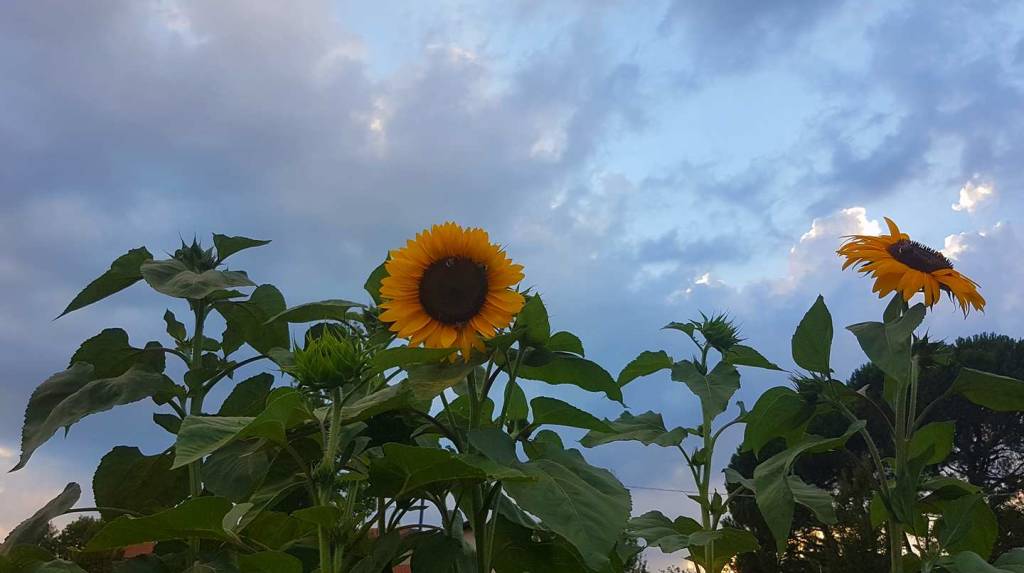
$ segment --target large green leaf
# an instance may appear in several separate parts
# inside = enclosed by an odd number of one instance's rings
[[[248,500],[265,479],[269,471],[274,453],[267,448],[263,440],[251,439],[249,440],[235,441],[212,453],[204,462],[202,472],[205,487],[215,495],[224,497],[236,503]]]
[[[629,520],[627,531],[631,536],[644,539],[648,547],[658,547],[663,553],[673,553],[686,548],[690,545],[690,535],[702,529],[701,524],[691,518],[683,516],[678,517],[673,521],[658,511],[651,511]]]
[[[187,268],[185,264],[175,259],[168,259],[158,261],[150,260],[143,263],[141,267],[142,276],[153,289],[168,296],[196,300],[205,298],[217,292],[237,287],[247,287],[256,286],[243,271],[222,271],[213,269],[198,273]]]
[[[417,545],[410,562],[410,568],[413,573],[467,573],[475,567],[475,556],[473,550],[461,537],[461,530],[457,538],[440,532],[436,532],[429,534]],[[497,540],[502,539],[497,531],[501,529],[501,521],[496,526],[494,557],[495,569],[498,573],[502,573],[497,556],[501,551],[502,546]]]
[[[710,420],[726,410],[732,397],[739,388],[740,384],[740,375],[734,366],[724,361],[720,361],[707,375],[702,374],[693,362],[685,359],[676,363],[672,369],[672,379],[684,383],[700,400],[705,419]]]
[[[119,328],[108,328],[83,342],[73,355],[69,363],[69,367],[79,362],[88,363],[94,367],[93,374],[95,378],[110,378],[122,375],[133,365],[140,364],[155,372],[163,372],[165,365],[164,352],[149,348],[152,343],[145,348],[139,348],[131,346],[127,332]]]
[[[18,525],[9,533],[4,541],[0,546],[0,556],[8,555],[18,545],[34,544],[40,541],[47,531],[49,522],[56,517],[64,514],[67,510],[71,509],[81,496],[81,487],[76,483],[69,483],[59,495],[51,500],[29,518]]]
[[[756,467],[754,472],[755,498],[757,505],[769,528],[780,552],[784,549],[790,530],[794,511],[795,497],[793,484],[790,480],[790,469],[799,456],[807,452],[827,451],[841,446],[853,435],[864,427],[864,421],[859,421],[850,425],[842,435],[829,438],[809,435],[798,444],[766,460]]]
[[[820,294],[815,302],[801,320],[791,340],[792,354],[795,363],[806,370],[828,374],[830,370],[830,356],[833,333],[832,318],[823,298]]]
[[[673,365],[673,359],[664,351],[644,351],[630,362],[620,373],[617,381],[620,387],[625,385],[637,378],[649,375],[665,369],[671,369]]]
[[[401,537],[400,532],[396,530],[392,530],[376,541],[373,545],[371,553],[361,560],[351,569],[351,573],[378,573],[390,569],[391,562],[397,557],[401,547]]]
[[[365,305],[345,300],[337,299],[330,299],[322,301],[307,303],[290,308],[270,317],[266,322],[303,323],[327,320],[344,321],[347,317],[348,311],[354,308],[361,308]]]
[[[734,344],[724,355],[723,360],[736,366],[746,366],[779,371],[783,370],[779,366],[771,362],[755,349],[751,347],[740,344]]]
[[[368,293],[375,304],[379,305],[382,301],[380,294],[381,283],[384,278],[389,276],[386,267],[386,261],[376,267],[370,274],[364,284],[364,290]]]
[[[423,364],[438,363],[452,355],[455,349],[402,346],[397,346],[380,351],[375,354],[371,361],[372,372],[377,373],[396,367],[404,367],[414,364]]]
[[[503,516],[498,515],[494,533],[493,568],[496,573],[521,573],[527,571],[531,573],[592,573],[595,571],[586,567],[572,545],[559,535],[550,531],[526,527]],[[414,555],[414,573],[422,573],[415,566],[416,555]],[[450,569],[443,569],[436,573],[449,573]]]
[[[128,287],[142,279],[141,266],[146,260],[151,260],[152,256],[145,247],[139,247],[129,251],[115,260],[107,271],[87,285],[82,291],[77,294],[60,315],[63,316],[71,312],[103,299]]]
[[[308,421],[312,421],[316,418],[308,408],[301,394],[292,388],[281,388],[274,391],[268,399],[266,409],[255,417],[222,417],[188,416],[183,420],[176,438],[174,468],[178,468],[198,460],[238,439],[251,438],[263,438],[282,445],[287,441],[286,431]]]
[[[746,425],[742,448],[746,451],[752,450],[757,455],[765,445],[776,438],[783,438],[789,443],[793,443],[803,435],[805,428],[815,409],[812,404],[808,404],[800,394],[790,388],[782,387],[773,387],[763,393],[746,417]]]
[[[218,262],[222,262],[231,255],[245,249],[262,246],[272,242],[268,240],[260,240],[239,236],[228,236],[214,233],[213,240],[217,253]]]
[[[995,515],[981,494],[973,494],[951,500],[937,502],[942,514],[936,526],[936,535],[941,546],[951,554],[963,551],[969,551],[987,558],[991,553],[998,535],[999,526]]]
[[[929,457],[922,462],[925,466],[939,463],[946,459],[952,451],[955,427],[955,423],[951,421],[929,423],[915,431],[912,437],[909,452],[910,459],[914,459],[930,451]]]
[[[122,516],[110,522],[99,531],[87,544],[85,551],[94,551],[118,548],[147,542],[191,538],[211,539],[224,541],[229,538],[222,525],[224,517],[233,506],[227,499],[216,497],[200,497],[189,500],[174,508],[143,517]]]
[[[523,341],[530,345],[545,346],[551,335],[548,314],[540,295],[532,295],[527,297],[525,303],[516,319],[516,327],[523,330]]]
[[[705,571],[721,571],[736,555],[757,550],[759,546],[757,538],[749,531],[727,527],[711,531],[702,531],[696,532],[690,536],[690,559],[702,566]],[[712,550],[711,564],[706,563],[704,546],[711,544]]]
[[[145,455],[136,447],[117,446],[102,458],[93,478],[93,492],[97,506],[125,509],[144,514],[154,513],[174,506],[188,496],[188,473],[184,470],[171,470],[173,455],[170,451],[151,456]],[[122,512],[101,512],[106,520],[122,515]]]
[[[88,415],[108,410],[116,406],[132,403],[148,397],[170,396],[178,389],[164,374],[150,370],[148,365],[140,362],[133,365],[123,373],[115,377],[96,379],[94,365],[77,361],[67,370],[55,374],[45,381],[35,390],[30,398],[26,413],[22,436],[22,451],[20,460],[13,470],[19,469],[27,463],[33,452],[52,437],[58,429],[69,427]]]
[[[509,495],[522,509],[539,518],[544,527],[565,538],[579,553],[584,563],[592,569],[599,570],[608,565],[609,558],[629,517],[631,502],[629,493],[609,471],[589,465],[578,451],[562,449],[551,443],[535,444],[529,449],[530,461],[516,466],[533,479],[532,481],[507,481],[504,485]]]
[[[912,334],[925,318],[925,308],[923,304],[917,304],[909,309],[905,314],[889,322],[867,322],[851,325],[847,327],[856,337],[862,349],[869,359],[887,375],[901,383],[909,383],[910,375]]]
[[[423,487],[438,483],[464,480],[477,481],[488,479],[524,479],[523,473],[514,468],[501,465],[486,459],[473,456],[453,453],[442,449],[413,446],[392,443],[383,445],[384,457],[372,459],[370,465],[370,494],[375,495],[393,497],[405,497],[418,491]]]
[[[1024,411],[1024,381],[968,368],[961,368],[952,387],[953,391],[962,395],[970,401],[978,405],[997,411]]]
[[[274,379],[273,375],[268,373],[261,373],[244,380],[236,385],[222,404],[217,415],[230,417],[237,416],[256,416],[263,410],[270,392]]]
[[[568,352],[583,357],[585,353],[581,340],[575,335],[570,332],[564,331],[560,331],[552,334],[545,345],[547,349],[553,352]]]
[[[687,430],[680,427],[675,428],[671,431],[666,428],[661,414],[649,411],[642,414],[635,416],[625,411],[618,419],[609,423],[611,431],[604,432],[592,430],[580,440],[580,444],[586,447],[592,447],[618,441],[638,441],[645,445],[655,444],[664,447],[677,447],[687,435]]]
[[[533,366],[522,364],[518,370],[518,377],[531,380],[536,380],[556,385],[561,384],[573,385],[592,392],[603,392],[610,398],[621,403],[622,399],[621,389],[609,373],[596,363],[578,356],[556,352],[551,354],[550,360],[543,365]]]
[[[289,554],[278,551],[262,551],[251,554],[238,554],[239,573],[302,573],[303,569],[302,562],[297,558]]]
[[[225,318],[226,325],[223,337],[225,354],[229,354],[239,348],[242,343],[247,343],[259,353],[266,354],[273,348],[290,348],[289,328],[286,322],[267,322],[272,317],[278,315],[286,309],[285,299],[278,289],[272,285],[265,284],[257,287],[246,301],[234,302],[225,300],[216,302],[213,307]]]
[[[966,551],[958,553],[951,558],[945,558],[940,561],[943,570],[953,573],[1024,573],[1024,549],[1016,548],[1002,555],[991,565],[983,558],[974,552]]]
[[[548,424],[579,428],[604,432],[609,432],[613,431],[612,427],[606,422],[593,416],[589,413],[558,399],[543,397],[537,397],[530,402],[534,417],[532,424],[536,426]]]

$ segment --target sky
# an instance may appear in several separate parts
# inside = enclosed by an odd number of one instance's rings
[[[916,239],[943,250],[960,270],[980,283],[989,306],[965,319],[944,302],[927,319],[928,332],[944,340],[989,331],[1024,338],[1024,171],[1024,4],[1005,2],[879,2],[526,0],[493,3],[158,1],[96,3],[17,0],[3,4],[0,27],[0,361],[4,373],[0,406],[0,465],[15,465],[24,406],[33,387],[66,364],[79,342],[107,327],[124,327],[137,343],[163,336],[162,311],[183,307],[140,286],[54,322],[77,291],[128,249],[145,244],[154,254],[172,251],[183,238],[221,233],[273,240],[271,245],[234,256],[231,264],[281,288],[290,304],[330,298],[367,299],[360,285],[385,254],[425,227],[448,220],[485,228],[526,270],[525,284],[543,294],[555,328],[579,333],[589,356],[614,374],[640,351],[664,349],[678,359],[690,356],[683,337],[659,327],[704,312],[728,311],[750,345],[790,370],[789,336],[816,296],[823,293],[835,319],[834,365],[842,378],[864,360],[844,325],[877,318],[883,309],[864,278],[842,271],[834,252],[844,234],[880,232],[888,215]],[[145,402],[88,418],[41,448],[26,468],[0,477],[0,535],[74,480],[87,487],[100,457],[116,444],[137,445],[150,454],[170,445],[170,436],[150,423],[154,404]],[[685,494],[639,488],[688,489],[693,485],[669,450],[624,443],[585,451],[591,462],[608,467],[633,490],[634,514],[657,508],[672,516],[695,511]],[[658,375],[625,387],[626,404],[635,413],[656,409],[673,425],[694,425],[699,405],[683,386]],[[622,408],[599,395],[531,382],[527,393],[555,395],[610,418]],[[748,371],[738,396],[750,405],[765,388],[786,383],[786,374]],[[732,431],[718,454],[723,465],[742,434]],[[650,556],[655,567],[675,563],[679,557]]]

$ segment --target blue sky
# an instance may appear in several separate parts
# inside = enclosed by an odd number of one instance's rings
[[[881,310],[866,281],[840,270],[833,252],[843,234],[878,231],[884,215],[894,218],[913,236],[952,255],[957,267],[981,283],[989,308],[965,320],[944,304],[928,321],[933,335],[948,338],[989,330],[1024,337],[1024,252],[1020,216],[1024,208],[1024,6],[1016,3],[673,1],[522,1],[494,3],[237,2],[7,3],[0,21],[0,195],[0,360],[5,372],[0,410],[0,462],[14,465],[24,404],[35,385],[62,367],[81,340],[108,326],[126,327],[138,342],[161,336],[165,300],[141,288],[52,322],[71,297],[119,254],[143,243],[156,253],[173,249],[178,238],[217,232],[273,239],[272,245],[237,258],[256,280],[281,286],[290,303],[363,296],[359,286],[385,253],[422,228],[448,219],[488,229],[526,269],[526,282],[544,294],[556,327],[580,333],[592,357],[614,373],[641,350],[664,348],[679,358],[690,352],[679,337],[658,330],[665,322],[693,317],[699,310],[732,312],[750,343],[788,367],[788,338],[800,316],[820,291],[828,300],[838,326],[875,317]],[[151,403],[92,417],[41,449],[26,469],[0,478],[0,529],[8,529],[71,479],[87,484],[101,455],[121,442],[155,452],[169,442],[150,422]],[[611,467],[626,484],[684,489],[690,484],[669,452],[625,445],[586,452],[591,461]],[[661,409],[671,423],[691,424],[698,409],[684,387],[659,378],[626,387],[631,410]],[[670,515],[693,510],[684,496],[636,489],[635,510],[660,506]],[[570,398],[609,417],[618,407],[598,396],[538,386],[527,389]],[[850,334],[840,330],[834,349],[843,376],[862,361]],[[740,396],[748,402],[785,376],[748,372]]]

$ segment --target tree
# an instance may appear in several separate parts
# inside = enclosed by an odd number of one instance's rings
[[[117,556],[114,552],[106,551],[85,553],[83,549],[88,542],[106,523],[101,519],[89,516],[82,516],[67,524],[62,530],[58,530],[51,524],[40,545],[54,556],[61,559],[74,562],[89,573],[105,573],[112,570],[113,559]]]
[[[752,498],[736,498],[730,506],[733,524],[752,531],[762,543],[762,550],[739,557],[737,564],[738,573],[798,573],[823,571],[840,572],[886,570],[883,533],[872,527],[868,504],[870,500],[870,469],[862,440],[852,438],[843,451],[819,455],[797,463],[796,473],[805,481],[829,490],[835,495],[838,523],[829,527],[820,523],[804,509],[798,506],[792,535],[782,556],[772,550],[771,536]],[[989,493],[988,502],[996,513],[1000,529],[994,554],[1024,544],[1024,414],[1017,412],[996,412],[977,406],[957,395],[941,402],[928,414],[928,422],[956,420],[954,451],[937,469],[940,474],[959,477],[981,486]],[[924,403],[948,390],[960,368],[969,367],[1017,378],[1024,377],[1024,341],[1001,335],[986,334],[957,339],[952,345],[921,339],[915,343],[921,357],[922,376],[920,386]],[[855,370],[846,384],[877,398],[884,390],[883,372],[869,363]],[[758,462],[752,452],[737,452],[729,466],[744,475],[750,475]],[[831,436],[846,423],[837,417],[816,420],[823,427],[809,428],[811,432]],[[882,418],[879,412],[861,411],[856,414],[869,422],[868,430],[875,435]],[[762,460],[781,450],[781,444],[770,444],[759,455]]]

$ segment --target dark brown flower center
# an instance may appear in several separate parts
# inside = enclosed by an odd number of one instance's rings
[[[477,315],[483,306],[488,292],[487,272],[484,266],[464,257],[449,257],[435,262],[426,269],[419,285],[419,297],[421,304],[428,315],[441,322],[453,325],[465,322]]]
[[[952,263],[941,253],[924,245],[908,239],[904,239],[897,242],[888,247],[888,251],[895,259],[913,269],[919,271],[929,273],[943,269],[953,269]]]

